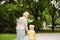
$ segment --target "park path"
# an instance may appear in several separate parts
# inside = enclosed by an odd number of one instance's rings
[[[60,40],[60,33],[37,33],[36,36],[36,40]],[[26,35],[25,40],[29,40],[29,37],[27,36]]]

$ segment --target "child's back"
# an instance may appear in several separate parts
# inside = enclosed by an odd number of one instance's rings
[[[34,27],[31,27],[34,25],[31,25],[29,26],[30,30],[28,31],[29,39],[31,40],[35,40],[35,34]]]
[[[35,40],[35,31],[34,30],[30,30],[28,31],[29,37],[30,40]]]

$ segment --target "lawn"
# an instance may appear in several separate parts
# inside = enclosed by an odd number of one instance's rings
[[[12,40],[16,39],[16,34],[0,34],[0,40]]]

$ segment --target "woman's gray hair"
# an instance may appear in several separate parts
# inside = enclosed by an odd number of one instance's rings
[[[23,13],[23,16],[29,15],[29,11],[28,13],[27,11]]]

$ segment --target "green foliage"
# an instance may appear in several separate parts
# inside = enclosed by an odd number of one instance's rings
[[[4,32],[9,32],[9,33],[11,32],[15,32],[16,23],[16,19],[20,17],[21,15],[22,17],[22,12],[25,10],[21,10],[23,9],[19,7],[21,6],[16,4],[11,3],[7,3],[7,4],[0,5],[0,33],[1,31]]]
[[[41,33],[39,32],[43,33],[41,32],[45,33],[46,32],[51,33],[52,31],[52,29],[50,28],[45,28],[47,29],[40,28],[41,31],[38,32]],[[59,32],[60,34],[60,28],[54,28],[55,31],[53,32]]]
[[[52,7],[52,5],[51,5],[51,0],[48,1],[47,0],[38,0],[38,2],[36,2],[32,0],[19,0],[16,2],[12,0],[9,0],[9,2],[8,1],[2,5],[0,4],[0,33],[2,31],[2,32],[9,32],[10,33],[10,32],[15,32],[15,27],[16,27],[16,19],[23,15],[22,14],[24,11],[29,11],[32,16],[29,17],[29,19],[33,19],[33,22],[30,23],[29,24],[38,24],[36,25],[38,28],[44,28],[42,26],[43,25],[43,21],[46,21],[47,22],[47,24],[52,24],[52,15],[54,15],[54,20],[56,24],[60,24],[60,21],[59,21],[60,20],[59,17],[60,17],[60,11],[56,9],[55,7]],[[51,10],[54,8],[54,11]],[[40,19],[38,19],[38,16]],[[54,12],[52,13],[52,12]],[[1,3],[1,2],[0,2]]]

